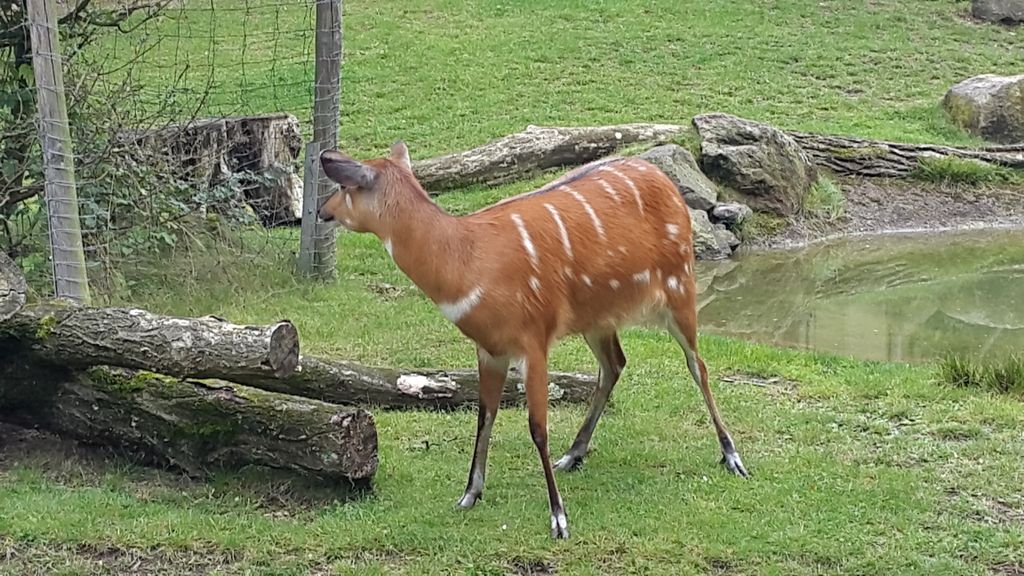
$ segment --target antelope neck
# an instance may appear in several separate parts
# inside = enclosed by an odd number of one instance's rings
[[[382,237],[383,242],[390,242],[391,255],[399,269],[430,298],[436,302],[446,301],[459,298],[470,289],[470,280],[466,278],[467,248],[468,244],[458,219],[444,211],[424,194],[423,198],[412,195],[395,205],[388,215],[390,223]]]

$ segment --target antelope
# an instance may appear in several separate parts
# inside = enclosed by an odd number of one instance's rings
[[[552,538],[569,538],[568,519],[553,470],[570,471],[581,466],[607,401],[627,362],[617,332],[629,325],[644,324],[665,328],[681,347],[689,372],[701,391],[721,446],[721,463],[732,473],[745,478],[748,474],[715,404],[705,364],[698,353],[694,252],[688,209],[674,183],[657,166],[636,157],[609,157],[586,164],[536,190],[505,199],[465,216],[451,215],[431,200],[413,173],[408,148],[401,139],[392,145],[389,156],[359,162],[337,150],[325,150],[318,158],[327,177],[339,186],[318,210],[321,221],[339,223],[350,231],[377,235],[399,269],[437,306],[441,314],[475,344],[480,388],[476,438],[467,484],[457,507],[471,509],[483,494],[489,441],[511,361],[523,366],[529,429],[540,458],[548,493]],[[581,335],[599,364],[598,383],[586,416],[570,448],[552,465],[548,443],[548,354],[554,343],[570,335]]]

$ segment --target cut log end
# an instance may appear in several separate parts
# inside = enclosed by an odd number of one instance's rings
[[[297,329],[290,321],[284,320],[268,328],[269,338],[269,344],[267,358],[267,362],[276,377],[282,378],[291,375],[297,368],[299,364],[299,338]]]

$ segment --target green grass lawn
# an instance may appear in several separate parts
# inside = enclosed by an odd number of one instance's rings
[[[987,574],[1024,572],[1024,408],[1019,397],[941,386],[936,367],[871,363],[770,348],[704,335],[700,341],[721,409],[753,478],[729,477],[717,464],[719,449],[699,393],[687,375],[681,352],[667,334],[632,328],[622,338],[629,365],[595,436],[594,450],[582,471],[558,475],[573,538],[552,542],[543,479],[522,408],[500,411],[493,438],[485,499],[469,512],[453,509],[466,481],[477,414],[376,411],[382,460],[371,493],[351,500],[324,498],[323,492],[256,475],[223,475],[205,484],[112,461],[47,453],[0,457],[0,574],[191,573],[311,574],[504,574]],[[963,77],[985,72],[1016,73],[1024,47],[1022,32],[970,23],[964,17],[970,2],[873,0],[869,2],[677,0],[549,1],[347,0],[342,144],[356,153],[378,155],[396,138],[406,138],[417,158],[471,146],[527,125],[648,121],[685,123],[695,112],[724,111],[794,128],[914,141],[967,142],[948,125],[936,105],[947,87]],[[375,238],[340,235],[338,280],[328,285],[299,282],[292,273],[290,251],[298,246],[296,231],[278,230],[236,245],[172,254],[135,277],[130,290],[109,300],[173,314],[217,314],[240,323],[292,319],[300,330],[303,351],[392,366],[473,366],[472,347],[397,270]],[[217,1],[214,26],[193,1],[182,20],[147,27],[165,41],[139,73],[158,95],[187,56],[201,80],[204,61],[218,72],[213,110],[273,111],[282,108],[308,118],[308,10],[283,3]],[[439,199],[451,211],[465,212],[544,182],[543,177],[506,187],[463,191]],[[568,447],[586,411],[581,406],[553,409],[550,424],[553,454]],[[595,371],[595,364],[579,338],[555,347],[551,369]],[[773,380],[762,386],[733,382],[735,377]],[[230,48],[244,35],[254,41],[246,50]],[[279,57],[288,64],[264,65],[254,61]],[[271,23],[288,34],[268,34]]]
[[[407,139],[414,159],[466,148],[532,124],[594,124],[624,122],[688,123],[694,113],[721,111],[800,129],[921,142],[966,142],[970,140],[950,127],[937,103],[954,82],[982,73],[1018,74],[1024,38],[1019,31],[969,21],[969,0],[864,1],[804,0],[737,2],[729,0],[499,1],[493,0],[346,0],[341,145],[359,154],[378,154],[395,139]],[[283,3],[278,0],[191,0],[169,18],[146,26],[136,37],[157,45],[133,71],[160,100],[176,95],[192,106],[194,93],[167,88],[211,89],[207,110],[216,113],[290,111],[307,123],[310,117],[313,17],[305,2]],[[134,40],[119,39],[104,47],[131,49]]]

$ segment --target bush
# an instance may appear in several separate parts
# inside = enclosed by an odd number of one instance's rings
[[[1024,396],[1024,356],[1018,355],[1013,355],[997,361],[987,361],[981,362],[960,356],[951,355],[943,359],[939,365],[940,378],[945,384],[960,388],[974,388],[1002,393],[1009,393]]]

